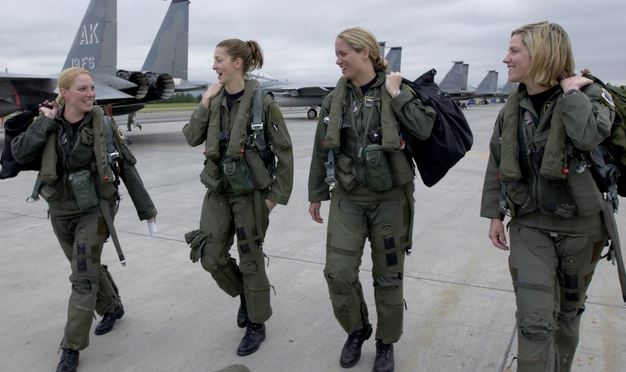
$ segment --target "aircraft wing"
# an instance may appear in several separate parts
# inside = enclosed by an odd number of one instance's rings
[[[54,92],[57,80],[56,77],[41,75],[34,75],[7,73],[0,73],[0,116],[4,116],[9,114],[29,105],[35,105],[47,100],[53,99],[56,95]]]
[[[319,85],[315,86],[307,86],[300,84],[287,84],[271,86],[266,88],[261,84],[262,89],[276,94],[291,96],[296,97],[321,97],[326,95],[335,88],[330,85],[324,86]]]
[[[0,81],[50,81],[56,83],[57,78],[52,76],[46,75],[39,75],[21,74],[2,72],[0,72]]]
[[[199,90],[205,89],[209,86],[206,82],[202,82],[192,81],[184,79],[178,78],[174,78],[175,90],[177,92],[181,92]]]

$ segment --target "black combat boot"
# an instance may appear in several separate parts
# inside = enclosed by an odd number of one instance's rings
[[[239,345],[236,353],[240,356],[245,356],[254,353],[259,347],[261,343],[265,338],[266,334],[264,324],[253,323],[251,321],[247,323],[246,332]]]
[[[374,372],[393,372],[394,368],[394,357],[393,344],[388,344],[384,343],[380,340],[376,340],[376,356],[374,366]]]
[[[79,352],[77,351],[66,348],[63,348],[61,359],[57,367],[56,372],[75,372],[77,367],[79,363]]]
[[[239,328],[245,328],[247,325],[249,321],[247,312],[247,308],[245,298],[243,294],[241,294],[240,297],[241,302],[238,310],[237,317],[237,324]]]
[[[369,339],[372,333],[372,328],[371,324],[366,324],[363,328],[357,331],[350,333],[345,343],[341,352],[340,359],[340,365],[344,368],[349,368],[355,365],[359,361],[361,354],[361,348],[365,340]]]
[[[112,312],[108,312],[104,313],[102,320],[98,324],[95,329],[95,335],[101,335],[105,334],[109,332],[113,329],[115,322],[119,319],[124,315],[124,310],[122,304]]]

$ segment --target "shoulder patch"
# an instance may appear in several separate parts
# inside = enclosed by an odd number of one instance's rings
[[[602,88],[602,92],[601,95],[605,102],[608,103],[609,106],[613,108],[615,107],[615,103],[614,103],[612,95],[604,88]]]

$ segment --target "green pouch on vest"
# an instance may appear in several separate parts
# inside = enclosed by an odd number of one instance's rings
[[[585,168],[583,172],[579,173],[575,170],[571,170],[567,178],[568,190],[575,202],[579,216],[588,216],[599,213],[602,209],[604,204],[604,200],[602,194],[599,190],[589,168]]]
[[[200,175],[200,179],[203,184],[211,191],[219,191],[220,180],[219,177],[219,171],[217,166],[213,160],[207,158],[204,162],[204,167]]]
[[[244,154],[245,160],[248,166],[254,184],[258,190],[263,190],[271,186],[273,181],[271,176],[269,174],[265,165],[258,152],[253,150],[247,150]]]
[[[255,188],[253,180],[252,180],[248,166],[244,158],[237,159],[227,158],[223,160],[222,166],[224,175],[235,195],[240,195],[252,192]]]
[[[355,188],[357,183],[353,168],[353,160],[349,157],[340,152],[336,153],[336,160],[337,168],[335,173],[337,180],[339,184],[344,190],[349,191]]]
[[[392,179],[387,159],[382,146],[378,144],[369,144],[362,149],[361,157],[365,166],[368,185],[368,189],[375,192],[380,192],[389,190],[392,185]]]
[[[522,183],[518,182],[511,183],[507,183],[505,187],[505,201],[509,211],[512,217],[523,215],[521,209],[524,208],[528,209],[529,206],[534,206],[534,202],[531,198],[529,193],[528,186]]]
[[[95,185],[92,174],[89,170],[83,170],[74,172],[69,175],[69,182],[76,202],[80,210],[84,210],[92,208],[99,204],[99,199],[97,195]]]

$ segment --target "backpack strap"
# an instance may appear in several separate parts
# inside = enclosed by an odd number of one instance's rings
[[[254,92],[252,102],[252,115],[253,115],[251,127],[253,131],[254,135],[254,143],[257,148],[258,152],[263,152],[267,145],[265,138],[264,130],[263,115],[263,93],[261,89],[257,87]]]
[[[117,168],[114,163],[119,159],[120,155],[115,144],[113,133],[113,120],[110,116],[104,115],[103,120],[103,129],[105,140],[106,159],[114,175],[115,179],[113,183],[115,188],[117,189],[119,182],[119,176],[117,170]],[[118,258],[122,266],[126,265],[125,257],[114,225],[113,218],[114,212],[112,212],[109,202],[106,200],[100,199],[99,206],[106,224],[109,230],[110,235],[115,247]]]
[[[107,160],[110,165],[111,165],[118,159],[120,155],[117,149],[113,135],[112,120],[110,116],[104,116],[104,127],[105,141]]]

